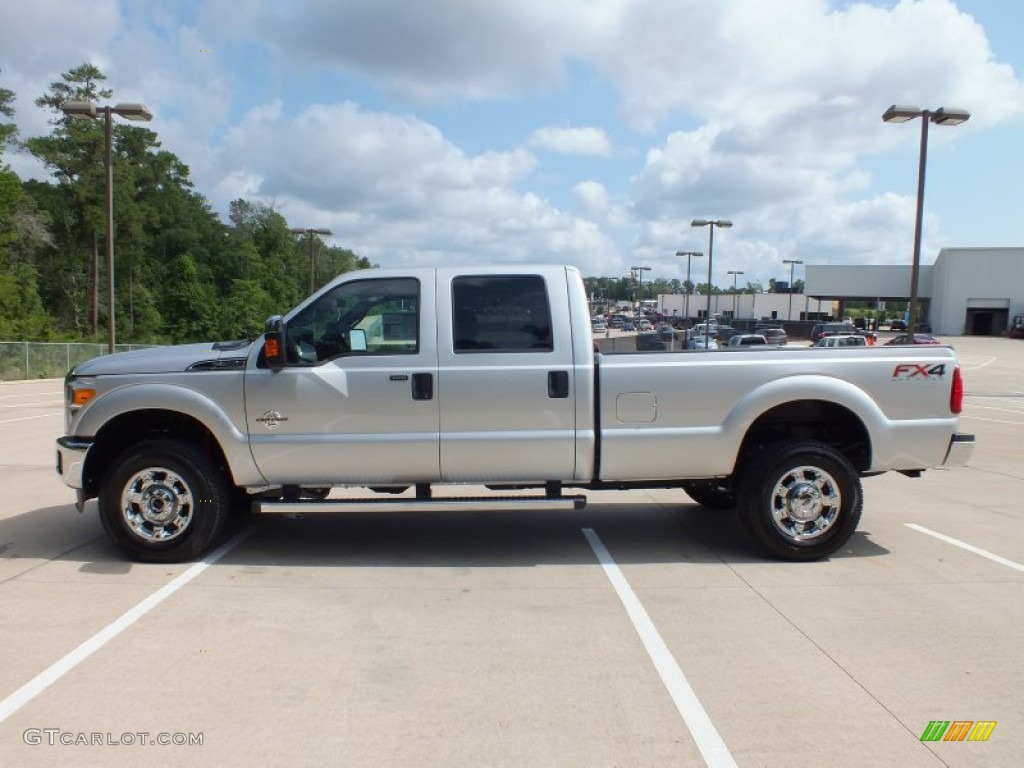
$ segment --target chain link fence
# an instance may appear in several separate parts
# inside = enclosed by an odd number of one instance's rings
[[[108,353],[108,345],[103,343],[54,343],[32,342],[0,342],[0,381],[6,381],[48,378],[62,378],[74,365],[91,358]],[[151,345],[115,345],[118,352],[145,348]]]

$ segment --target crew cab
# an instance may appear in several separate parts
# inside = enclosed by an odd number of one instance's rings
[[[751,355],[689,351],[595,354],[587,296],[578,269],[558,266],[366,270],[343,274],[287,314],[268,319],[266,333],[253,341],[152,348],[96,358],[77,365],[66,378],[66,434],[57,440],[57,470],[77,495],[78,509],[95,496],[107,534],[130,556],[146,562],[195,559],[217,541],[231,509],[265,514],[454,508],[580,508],[590,490],[677,487],[707,508],[735,507],[754,538],[769,554],[794,561],[824,558],[844,545],[858,525],[862,508],[861,477],[892,470],[915,477],[929,467],[963,465],[973,449],[974,437],[957,432],[963,382],[951,347],[819,350],[770,347]],[[438,488],[452,484],[486,485],[491,494],[472,499],[434,495]],[[365,498],[331,498],[332,487],[366,487]]]

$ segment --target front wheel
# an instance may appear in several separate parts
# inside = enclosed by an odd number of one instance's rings
[[[202,450],[183,442],[168,439],[142,443],[124,452],[114,461],[101,486],[99,502],[100,517],[105,530],[117,546],[133,559],[145,562],[180,562],[194,559],[210,547],[222,531],[230,509],[231,493],[222,470]]]
[[[862,491],[858,473],[846,458],[828,445],[811,441],[784,441],[767,446],[742,473],[737,507],[743,522],[755,541],[777,558],[795,561],[809,561],[827,557],[847,543],[859,523],[862,507]]]

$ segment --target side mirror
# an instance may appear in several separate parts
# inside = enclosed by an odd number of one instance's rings
[[[353,329],[349,331],[349,347],[351,351],[366,351],[367,347],[366,334],[364,329]]]
[[[267,319],[265,327],[264,347],[266,362],[269,368],[276,371],[284,367],[286,363],[285,348],[285,329],[281,315],[276,315]]]

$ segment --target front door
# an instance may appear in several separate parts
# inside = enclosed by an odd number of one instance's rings
[[[435,290],[432,270],[412,270],[408,275],[359,278],[335,284],[301,306],[286,322],[287,367],[275,372],[250,361],[245,384],[246,416],[252,453],[259,468],[270,484],[330,485],[334,484],[385,485],[435,481],[439,474],[439,411],[436,393],[438,358],[433,322],[422,323],[434,317]]]

